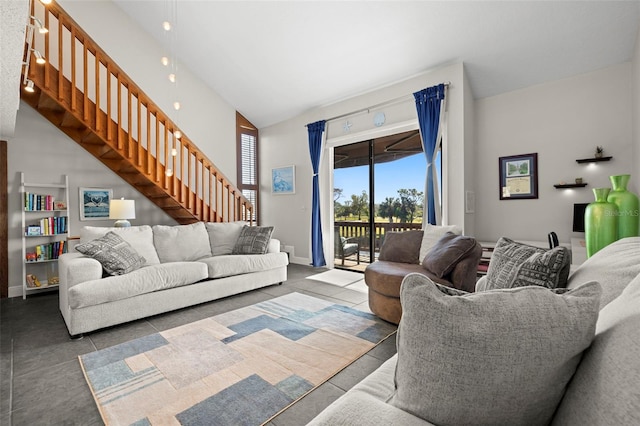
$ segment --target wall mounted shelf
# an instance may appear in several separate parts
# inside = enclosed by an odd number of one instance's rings
[[[576,162],[581,164],[584,163],[591,163],[595,162],[608,161],[612,159],[612,156],[606,156],[608,157],[592,158],[580,159],[576,159]]]
[[[583,187],[587,186],[587,183],[581,183],[579,184],[573,183],[571,184],[554,184],[554,187],[558,189],[567,188],[576,188]]]

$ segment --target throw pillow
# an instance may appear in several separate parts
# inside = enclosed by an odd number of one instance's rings
[[[224,255],[228,255],[232,254],[234,246],[240,235],[242,228],[248,223],[244,221],[237,221],[235,222],[222,222],[218,223],[210,222],[205,223],[205,226],[208,233],[212,254],[213,256]]]
[[[565,247],[559,246],[549,250],[520,243],[501,237],[495,246],[487,272],[487,289],[502,288],[509,288],[536,285],[551,288],[565,287],[568,279],[571,259],[569,250]]]
[[[420,248],[419,255],[419,260],[422,261],[431,248],[437,243],[440,238],[448,232],[451,232],[457,235],[462,235],[462,230],[458,225],[442,226],[432,225],[428,223],[423,226],[423,237]]]
[[[476,246],[476,240],[472,237],[457,235],[451,232],[447,232],[435,245],[427,254],[423,260],[422,265],[426,270],[431,272],[440,278],[450,273],[459,261],[466,257]]]
[[[138,254],[134,248],[120,236],[113,232],[109,232],[102,237],[85,243],[76,245],[75,249],[79,252],[95,259],[100,263],[105,271],[111,275],[122,275],[136,270],[145,265],[146,259]]]
[[[183,261],[193,261],[212,256],[211,248],[205,226],[203,222],[197,222],[189,225],[176,225],[172,226],[160,225],[153,226],[154,245],[155,245],[159,258],[162,263]]]
[[[538,286],[504,289],[453,296],[446,294],[426,276],[413,273],[403,280],[400,295],[403,312],[397,335],[397,362],[395,376],[395,391],[389,402],[393,405],[437,425],[545,425],[549,423],[581,358],[582,353],[590,344],[594,336],[601,288],[597,282],[590,282],[573,290],[558,294]]]
[[[266,227],[245,225],[242,229],[239,237],[233,249],[232,254],[262,254],[266,253],[273,230],[273,226]]]
[[[403,263],[418,264],[419,260],[420,245],[423,237],[423,231],[413,230],[414,231],[396,232],[387,232],[384,237],[384,241],[380,249],[379,260]]]
[[[146,266],[159,264],[160,260],[154,245],[154,241],[152,227],[148,225],[134,226],[121,228],[117,227],[105,227],[83,226],[80,231],[80,243],[85,243],[104,236],[109,232],[114,232],[131,245],[135,251],[146,259]]]

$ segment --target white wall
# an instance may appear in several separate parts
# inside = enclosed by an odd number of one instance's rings
[[[312,175],[306,124],[363,109],[407,95],[409,101],[391,109],[397,116],[395,120],[392,116],[378,131],[385,131],[385,127],[395,125],[405,117],[415,116],[415,104],[411,98],[413,92],[447,81],[452,82],[448,92],[449,106],[449,143],[445,148],[449,156],[446,180],[449,200],[448,209],[449,213],[448,222],[466,226],[463,204],[465,179],[464,154],[464,105],[466,86],[464,79],[464,68],[461,63],[430,71],[397,83],[327,106],[315,109],[292,119],[260,130],[261,222],[275,227],[274,234],[284,245],[294,246],[293,262],[308,264],[310,260],[311,187]],[[333,195],[330,179],[329,154],[324,153],[320,170],[321,180],[321,206],[323,214],[323,239],[325,247],[325,258],[330,258],[330,244],[332,231],[329,225],[330,219],[327,214]],[[296,194],[272,196],[270,190],[270,173],[272,168],[292,164],[296,166]],[[352,132],[365,132],[374,128],[372,121],[373,115],[378,110],[348,118],[354,124]]]
[[[638,174],[637,163],[632,163],[632,133],[633,123],[632,106],[631,63],[625,63],[594,72],[527,88],[476,101],[477,158],[476,187],[476,236],[482,240],[495,240],[501,236],[521,239],[546,241],[547,232],[555,231],[562,242],[568,242],[572,234],[572,204],[593,201],[592,188],[610,187],[608,176],[625,173]],[[498,157],[505,156],[538,152],[539,198],[531,200],[499,200]],[[592,157],[596,145],[603,145],[606,155],[614,156],[612,161],[586,165],[577,164],[575,159]],[[587,188],[557,190],[552,185],[562,181],[573,182],[576,177],[582,177],[588,184]]]
[[[79,187],[112,188],[114,197],[122,197],[136,200],[136,219],[130,220],[133,225],[152,224],[176,224],[175,221],[136,190],[49,122],[27,104],[22,101],[17,116],[15,134],[8,142],[8,217],[9,297],[22,295],[22,237],[20,179],[20,172],[24,172],[26,182],[49,183],[62,183],[62,177],[65,173],[69,178],[69,201],[68,212],[71,235],[78,236],[81,226],[113,226],[113,220],[94,221],[79,221]],[[28,244],[36,244],[35,240],[29,240]]]
[[[640,30],[636,38],[635,48],[633,56],[632,74],[633,96],[633,106],[632,111],[634,119],[633,122],[632,149],[632,175],[629,189],[635,193],[640,195],[640,108]]]
[[[174,119],[173,100],[173,88],[167,77],[167,68],[161,65],[160,58],[165,54],[156,41],[112,2],[103,0],[92,1],[60,0],[59,3],[69,14],[90,36],[164,112]],[[182,106],[176,123],[194,144],[199,147],[231,182],[236,183],[236,142],[235,108],[222,99],[219,95],[198,78],[185,65],[179,64],[179,97]]]

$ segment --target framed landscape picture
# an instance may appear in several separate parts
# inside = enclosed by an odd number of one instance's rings
[[[537,153],[499,157],[500,200],[527,199],[538,199],[538,193]]]
[[[272,193],[276,195],[295,194],[295,166],[291,165],[272,169],[271,179],[271,183]]]
[[[93,220],[104,220],[109,218],[109,204],[112,197],[112,189],[92,188],[85,188],[81,187],[79,190],[80,221]]]

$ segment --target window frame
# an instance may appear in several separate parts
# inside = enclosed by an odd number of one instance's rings
[[[240,113],[236,110],[236,135],[237,139],[236,143],[237,173],[237,181],[236,186],[241,191],[247,190],[250,191],[255,191],[254,216],[253,218],[256,224],[260,225],[260,192],[259,147],[259,131],[253,124]],[[244,169],[243,168],[243,148],[242,143],[243,135],[249,135],[255,138],[254,157],[255,184],[248,184],[243,182]]]

